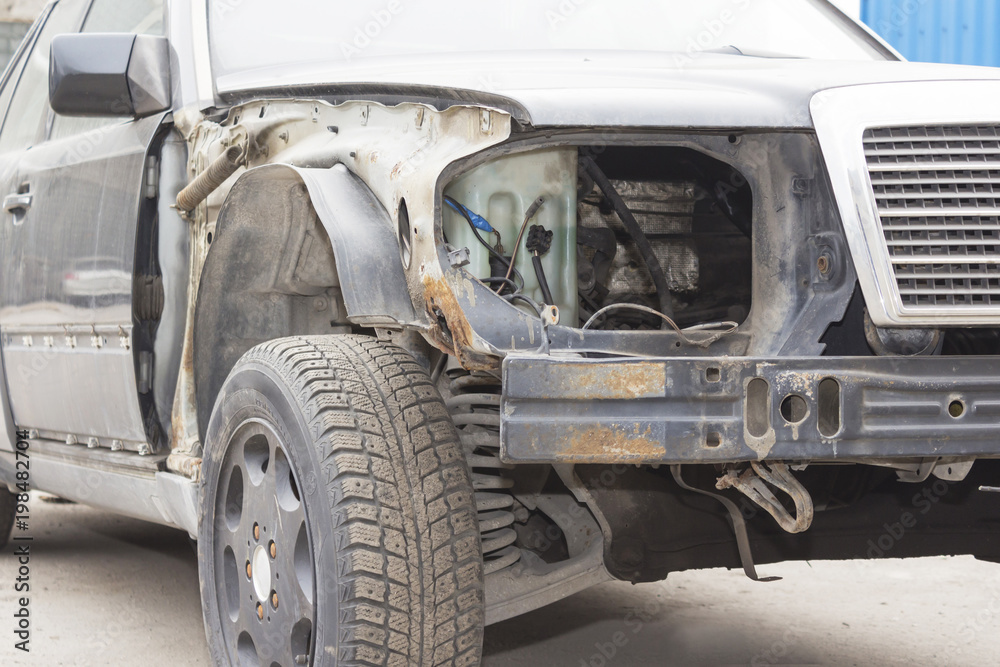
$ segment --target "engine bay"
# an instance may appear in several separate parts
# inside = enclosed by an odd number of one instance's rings
[[[469,253],[463,268],[509,300],[557,306],[562,326],[624,331],[665,329],[664,314],[682,328],[723,322],[742,323],[750,311],[752,270],[752,194],[746,179],[732,167],[695,150],[678,147],[581,147],[534,150],[502,157],[480,166],[451,181],[445,189],[443,233],[451,252]]]

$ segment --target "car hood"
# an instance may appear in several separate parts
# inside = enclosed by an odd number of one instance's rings
[[[812,128],[809,103],[815,93],[829,88],[880,83],[952,80],[1000,80],[1000,69],[902,62],[825,61],[708,53],[694,54],[516,54],[425,57],[364,62],[349,68],[319,64],[245,73],[219,79],[220,92],[330,88],[348,94],[353,90],[379,94],[381,99],[418,94],[491,104],[508,108],[520,122],[536,126],[767,128]]]

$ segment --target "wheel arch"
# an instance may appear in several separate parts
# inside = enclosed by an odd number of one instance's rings
[[[232,188],[222,208],[201,275],[195,308],[193,369],[199,432],[202,439],[217,395],[232,367],[247,350],[262,342],[294,334],[345,333],[353,327],[386,326],[396,328],[416,323],[418,315],[411,302],[392,219],[367,186],[341,164],[330,169],[304,169],[286,165],[267,165],[246,171]]]

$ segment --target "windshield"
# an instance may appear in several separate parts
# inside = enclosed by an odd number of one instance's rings
[[[703,53],[717,51],[742,55],[851,60],[885,59],[885,54],[874,41],[820,0],[591,0],[507,0],[501,4],[473,0],[356,0],[347,3],[324,0],[286,0],[278,5],[271,0],[215,0],[209,4],[212,60],[220,91],[254,78],[273,78],[290,65],[324,64],[328,75],[355,71],[386,63],[389,59],[464,54],[587,52],[645,52],[672,54],[678,65]]]

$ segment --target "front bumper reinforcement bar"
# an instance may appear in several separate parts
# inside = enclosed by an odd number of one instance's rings
[[[745,357],[589,359],[533,355],[511,355],[504,360],[501,434],[503,459],[509,462],[677,464],[765,460],[861,460],[940,457],[1000,457],[1000,357],[831,357],[762,359]]]

